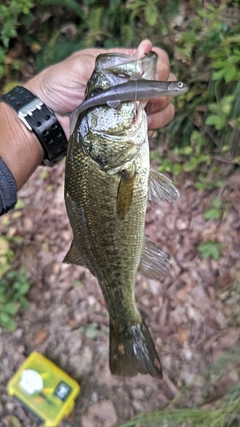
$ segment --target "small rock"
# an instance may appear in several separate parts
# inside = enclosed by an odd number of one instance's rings
[[[230,328],[226,331],[228,332],[218,340],[218,344],[221,349],[229,349],[233,347],[234,347],[239,340],[240,333],[238,328]]]
[[[10,401],[6,403],[6,408],[9,413],[12,413],[14,409],[14,403],[11,401]]]
[[[166,227],[170,230],[174,230],[175,228],[175,216],[173,214],[169,214],[166,218]]]
[[[106,400],[95,404],[90,407],[87,413],[82,416],[82,427],[113,427],[117,421],[118,420],[115,408],[113,404],[110,400]]]
[[[22,354],[25,352],[25,348],[24,345],[19,345],[17,348],[17,353]]]
[[[94,296],[90,295],[88,298],[88,302],[90,306],[92,306],[96,304],[96,298]]]
[[[180,217],[178,220],[177,218],[176,225],[177,229],[179,230],[183,230],[187,229],[188,226],[187,222],[183,221]]]
[[[14,339],[19,340],[22,338],[23,334],[23,329],[18,329],[14,332],[13,337]]]
[[[188,344],[186,341],[183,346],[183,353],[186,360],[189,361],[191,360],[193,355],[191,349],[190,349]]]
[[[84,374],[90,373],[88,372],[92,370],[92,361],[93,355],[92,351],[89,347],[85,347],[81,353],[82,354],[76,354],[72,356],[71,362],[73,366],[75,374],[78,377]]]
[[[134,389],[132,390],[132,394],[134,399],[143,399],[145,395],[144,390],[139,388],[138,389]]]
[[[97,403],[99,399],[98,396],[97,392],[93,392],[92,395],[91,399],[93,403]]]
[[[133,408],[134,406],[135,411],[140,412],[142,412],[143,408],[143,402],[142,402],[138,400],[133,400],[132,402]]]
[[[153,295],[159,295],[161,287],[160,283],[159,282],[159,281],[151,279],[148,279],[148,282],[149,288]]]
[[[4,414],[4,409],[2,404],[0,401],[0,416],[2,419],[3,412]]]

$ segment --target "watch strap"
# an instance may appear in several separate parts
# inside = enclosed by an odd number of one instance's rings
[[[53,166],[61,160],[66,154],[68,143],[64,132],[55,115],[44,103],[27,89],[21,86],[17,86],[6,94],[1,96],[0,100],[6,103],[17,112],[18,116],[28,129],[36,135],[43,148],[45,155],[43,164],[47,166]]]
[[[11,172],[3,160],[0,157],[0,215],[2,215],[7,212],[11,209],[13,208],[17,201],[17,189],[15,180]]]

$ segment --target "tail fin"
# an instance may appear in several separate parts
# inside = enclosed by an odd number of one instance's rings
[[[142,319],[142,323],[129,327],[124,335],[124,337],[119,339],[116,335],[110,322],[110,369],[112,374],[122,376],[133,377],[139,373],[144,374],[149,374],[153,377],[161,379],[162,377],[162,373],[161,364],[156,351],[152,338],[144,321]]]

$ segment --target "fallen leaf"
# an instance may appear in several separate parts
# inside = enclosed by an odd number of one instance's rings
[[[182,327],[178,327],[177,331],[178,335],[179,344],[182,346],[183,346],[185,342],[186,342],[188,338],[186,333]]]
[[[34,340],[33,339],[35,345],[37,345],[41,344],[46,340],[48,336],[48,332],[43,330],[42,330],[38,332],[35,337]]]

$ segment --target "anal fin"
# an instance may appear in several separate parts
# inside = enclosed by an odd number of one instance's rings
[[[81,265],[79,266],[84,266],[84,262],[83,262],[81,257],[76,247],[74,240],[73,240],[70,248],[63,261],[63,263]]]
[[[172,183],[170,179],[166,177],[162,174],[152,169],[150,170],[149,181],[149,201],[154,201],[158,203],[167,201],[170,202],[178,200],[179,196],[179,192]]]
[[[147,278],[152,279],[156,279],[158,280],[166,276],[169,270],[170,264],[169,266],[168,256],[163,252],[151,241],[145,236],[143,246],[142,254],[138,270],[141,274]]]

